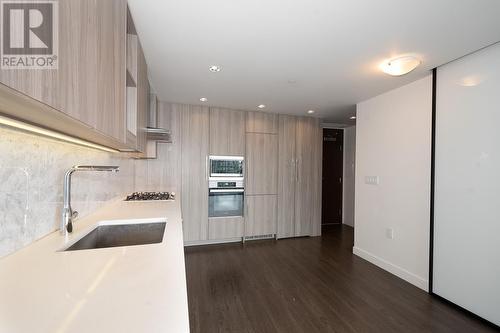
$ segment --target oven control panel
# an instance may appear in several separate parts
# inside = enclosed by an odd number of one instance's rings
[[[233,180],[235,179],[210,179],[209,182],[209,188],[218,188],[222,189],[233,188],[242,188],[244,187],[244,183],[243,179]]]

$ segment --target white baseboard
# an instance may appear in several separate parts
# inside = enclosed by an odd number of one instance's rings
[[[400,267],[389,262],[366,251],[357,247],[353,247],[353,253],[358,256],[393,274],[406,281],[416,286],[425,291],[428,291],[428,280],[414,274]]]

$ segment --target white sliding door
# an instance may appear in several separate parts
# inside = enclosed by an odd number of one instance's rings
[[[500,326],[500,43],[487,48],[443,66],[437,69],[435,165],[435,196],[433,270],[433,292],[438,295]]]

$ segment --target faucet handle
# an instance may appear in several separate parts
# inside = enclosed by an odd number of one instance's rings
[[[72,218],[74,218],[78,217],[79,213],[77,211],[73,211],[72,214]]]

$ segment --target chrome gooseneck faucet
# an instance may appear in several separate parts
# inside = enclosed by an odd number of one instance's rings
[[[72,210],[71,205],[71,177],[74,172],[81,171],[108,171],[119,172],[119,166],[74,166],[65,173],[64,181],[63,198],[63,202],[62,219],[60,227],[60,234],[65,235],[72,232],[73,226],[72,228],[73,220],[78,216],[78,212]]]

